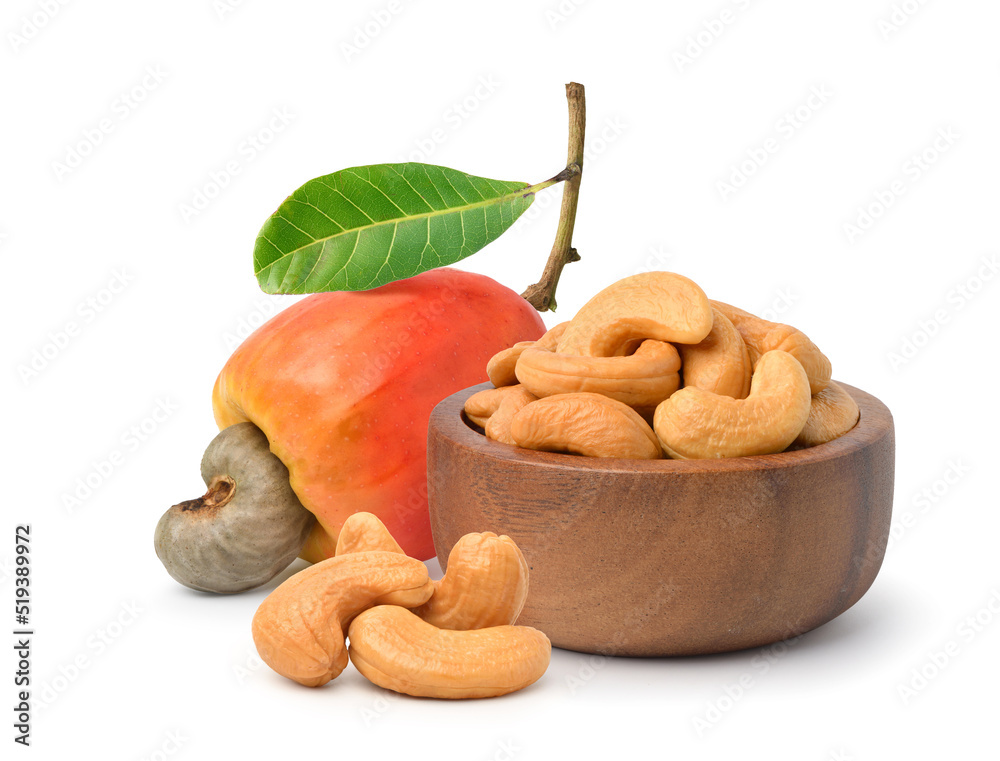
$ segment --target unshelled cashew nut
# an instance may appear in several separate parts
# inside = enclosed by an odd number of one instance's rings
[[[364,512],[358,512],[348,517],[341,528],[338,538],[335,551],[336,556],[359,552],[374,551],[381,551],[405,554],[402,549],[379,518],[372,513]]]
[[[384,605],[369,609],[355,618],[349,629],[350,659],[363,675],[378,686],[412,696],[455,699],[492,697],[507,694],[531,685],[543,675],[551,659],[551,645],[545,634],[531,627],[519,626],[502,626],[462,631],[438,629],[401,606]]]
[[[208,489],[204,496],[176,504],[165,512],[156,526],[154,540],[155,552],[171,576],[184,585],[200,591],[234,593],[251,589],[267,582],[288,566],[298,555],[315,523],[315,516],[303,507],[290,487],[287,467],[270,451],[267,436],[252,423],[241,423],[223,429],[207,447],[201,463],[201,472]]]
[[[530,449],[578,454],[595,457],[653,459],[662,457],[659,441],[647,422],[634,410],[620,402],[595,393],[575,393],[550,396],[529,404],[514,416],[511,425],[511,433],[516,445]]]
[[[825,443],[841,436],[853,428],[859,420],[860,412],[856,402],[845,389],[834,381],[830,381],[826,388],[812,397],[810,411],[803,428],[793,444],[800,447],[810,447]]]
[[[683,366],[682,374],[684,387],[693,386],[706,391],[743,400],[749,393],[752,374],[752,362],[744,340],[731,321],[717,309],[713,308],[713,327],[708,336],[698,344],[677,346]]]
[[[748,398],[739,400],[690,387],[682,389],[658,406],[654,415],[654,428],[667,454],[676,459],[718,458],[768,454],[782,451],[788,447],[800,433],[808,417],[811,398],[808,378],[802,366],[791,354],[781,351],[770,351],[761,356],[755,369]]]
[[[527,405],[537,400],[537,397],[520,384],[515,386],[505,387],[511,390],[505,394],[496,410],[489,418],[484,427],[484,431],[487,438],[506,444],[514,444],[510,431],[511,422],[514,416]]]
[[[583,306],[570,322],[558,344],[558,351],[567,354],[589,356],[610,356],[629,353],[631,342],[644,339],[693,344],[702,341],[711,331],[713,318],[707,297],[700,287],[688,278],[670,272],[648,272],[627,277],[602,290]]]
[[[577,356],[534,348],[525,349],[516,366],[517,379],[537,397],[546,397],[558,394],[583,392],[598,393],[633,407],[652,408],[671,395],[680,386],[681,359],[677,349],[669,343],[646,339],[632,355],[619,357]]]
[[[528,566],[521,551],[509,536],[497,536],[494,532],[469,533],[460,538],[449,553],[446,573],[440,581],[435,582],[434,592],[428,602],[412,610],[415,614],[432,625],[442,629],[467,630],[514,624],[523,607],[528,593]]]
[[[710,303],[730,320],[742,336],[750,353],[751,360],[755,367],[763,354],[773,350],[786,351],[798,360],[806,372],[809,379],[811,393],[816,394],[823,390],[831,379],[831,362],[802,331],[789,325],[771,322],[736,307],[717,301]]]
[[[349,662],[345,642],[345,629],[358,613],[372,606],[384,604],[410,607],[424,604],[433,592],[433,584],[423,563],[407,556],[390,552],[371,551],[346,554],[320,562],[290,577],[265,598],[253,617],[252,626],[253,639],[261,659],[276,672],[305,686],[320,686],[339,675]]]

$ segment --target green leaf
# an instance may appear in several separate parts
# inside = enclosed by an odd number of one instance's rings
[[[270,294],[297,294],[339,290],[365,290],[458,261],[480,250],[507,230],[531,204],[538,186],[485,179],[444,167],[415,163],[400,163],[350,168],[311,180],[294,192],[264,224],[254,246],[254,267],[261,289]]]

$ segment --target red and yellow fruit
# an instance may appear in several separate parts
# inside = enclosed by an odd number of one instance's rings
[[[334,555],[339,528],[352,513],[366,511],[379,517],[409,556],[425,560],[435,555],[427,510],[426,469],[426,434],[430,411],[444,397],[487,379],[485,368],[492,355],[516,342],[538,339],[546,330],[537,312],[519,295],[487,277],[449,269],[437,269],[369,291],[313,294],[275,316],[238,347],[219,375],[213,393],[213,408],[220,429],[249,420],[266,434],[272,451],[288,469],[291,487],[303,505],[318,519],[300,555],[312,563]]]

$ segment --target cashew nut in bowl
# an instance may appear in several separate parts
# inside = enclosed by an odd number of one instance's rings
[[[646,339],[631,356],[614,357],[577,356],[531,348],[525,350],[518,362],[516,370],[518,379],[526,388],[538,397],[547,397],[559,394],[583,392],[598,393],[633,407],[654,407],[673,393],[680,385],[681,356],[671,343]]]
[[[801,365],[791,354],[781,351],[769,351],[759,358],[754,373],[748,398],[740,400],[711,393],[695,387],[683,388],[658,406],[654,415],[654,428],[668,456],[678,459],[698,459],[733,457],[776,453],[785,450],[800,433],[809,415],[811,397],[808,377]]]
[[[668,342],[693,344],[702,341],[712,329],[713,318],[707,297],[700,287],[688,278],[670,272],[648,272],[625,278],[602,290],[582,307],[566,329],[557,346],[559,353],[587,356],[613,356],[636,339],[654,339]]]
[[[516,344],[495,354],[489,361],[487,365],[487,375],[494,386],[498,388],[516,384],[518,382],[515,375],[515,366],[522,352],[527,348],[535,346],[537,342],[533,341],[523,341]]]
[[[535,342],[536,347],[542,349],[547,349],[553,351],[557,350],[558,344],[569,325],[571,321],[565,321],[548,330],[544,335]]]
[[[462,631],[439,629],[402,607],[383,605],[369,609],[356,618],[349,628],[350,660],[367,679],[384,688],[413,696],[454,699],[493,697],[507,694],[531,685],[543,675],[551,659],[551,645],[547,636],[536,629],[524,626],[502,626]]]
[[[519,548],[508,536],[498,536],[492,532],[465,534],[449,552],[446,574],[435,585],[434,593],[427,602],[412,610],[418,617],[441,629],[467,630],[514,624],[523,607],[528,593],[528,566]]]
[[[498,410],[503,399],[508,394],[517,392],[517,386],[503,386],[498,388],[488,389],[475,393],[466,400],[464,407],[464,411],[469,420],[480,427],[485,428],[487,422],[494,413]]]
[[[655,459],[662,457],[661,448],[655,434],[648,424],[635,410],[620,402],[596,393],[572,393],[546,397],[528,405],[515,415],[511,424],[511,433],[516,445],[528,449],[570,453],[596,457]]]
[[[760,357],[768,351],[779,350],[788,352],[799,361],[806,372],[810,382],[811,393],[816,394],[823,390],[830,381],[832,369],[830,361],[803,332],[791,326],[766,320],[736,307],[717,301],[710,303],[729,319],[739,332],[747,345],[752,363],[756,367]]]
[[[717,309],[713,308],[713,327],[708,336],[698,344],[688,345],[679,344],[677,348],[683,365],[683,385],[696,387],[706,391],[743,400],[749,393],[752,374],[752,364],[748,350],[743,339],[731,321]]]
[[[803,428],[793,444],[798,447],[806,447],[815,446],[836,439],[851,430],[858,423],[860,412],[857,403],[843,387],[831,380],[826,388],[812,397],[809,415]]]
[[[434,587],[422,562],[394,552],[371,551],[345,554],[318,563],[292,576],[275,589],[261,604],[253,617],[252,626],[253,639],[261,659],[277,673],[306,686],[320,686],[338,676],[349,662],[345,642],[345,629],[359,612],[375,605],[386,604],[411,607],[423,604],[431,597]]]
[[[510,431],[511,422],[514,416],[525,406],[537,400],[536,396],[526,389],[521,383],[515,386],[505,387],[511,390],[504,395],[497,409],[489,418],[484,427],[484,431],[487,438],[507,444],[514,444]]]

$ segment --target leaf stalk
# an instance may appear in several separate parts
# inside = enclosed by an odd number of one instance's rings
[[[581,259],[572,243],[572,238],[575,225],[584,158],[586,119],[585,89],[582,84],[570,83],[565,86],[569,115],[569,138],[567,168],[549,180],[527,189],[532,192],[565,180],[560,217],[555,240],[540,280],[526,289],[521,295],[540,312],[557,309],[555,294],[562,271],[566,264]]]

